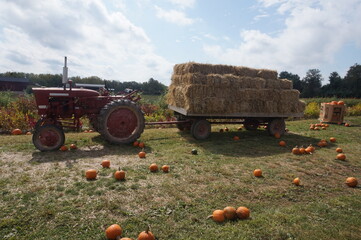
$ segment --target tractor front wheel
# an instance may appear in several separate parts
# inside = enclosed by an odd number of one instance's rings
[[[116,144],[124,144],[131,143],[138,139],[144,130],[145,124],[144,116],[141,110],[138,105],[131,101],[127,100],[118,100],[109,103],[102,108],[99,114],[98,119],[98,131],[108,142]]]
[[[65,136],[63,130],[59,126],[51,124],[44,124],[46,125],[38,126],[35,130],[32,140],[35,147],[41,151],[50,151],[57,150],[63,145],[65,140]]]

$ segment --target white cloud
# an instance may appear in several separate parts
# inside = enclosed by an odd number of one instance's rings
[[[241,32],[241,42],[237,48],[223,48],[219,46],[205,46],[204,51],[216,60],[230,64],[246,65],[253,67],[265,67],[280,70],[285,70],[298,73],[304,73],[311,68],[318,68],[323,64],[332,63],[337,52],[341,49],[344,44],[355,44],[361,47],[361,33],[358,16],[361,11],[361,2],[357,0],[349,0],[346,4],[337,0],[302,1],[296,0],[262,0],[265,7],[274,6],[279,3],[278,8],[280,14],[288,13],[285,17],[285,27],[278,35],[274,36],[269,35],[258,30],[245,30]]]
[[[172,3],[182,8],[192,8],[194,5],[196,1],[197,0],[168,0]]]
[[[69,76],[90,76],[94,75],[107,79],[125,81],[146,81],[151,77],[168,84],[172,64],[162,57],[158,56],[155,52],[151,41],[143,29],[133,24],[119,11],[108,11],[102,0],[90,0],[68,1],[55,0],[51,1],[15,1],[2,1],[0,12],[0,60],[0,72],[11,71],[17,71],[39,73],[62,73],[63,56],[68,56],[69,66]]]
[[[163,19],[171,23],[173,23],[182,26],[190,25],[194,23],[194,20],[190,18],[186,17],[185,13],[181,11],[175,10],[166,10],[157,6],[155,6],[156,11],[156,15],[158,18]]]

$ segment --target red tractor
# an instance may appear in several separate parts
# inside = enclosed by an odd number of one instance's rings
[[[39,115],[41,115],[41,119],[37,122],[33,136],[33,142],[36,148],[42,151],[50,151],[59,149],[64,143],[65,139],[63,128],[70,128],[79,130],[81,126],[80,118],[84,116],[88,117],[93,128],[101,134],[108,142],[117,144],[124,143],[130,143],[139,138],[143,131],[145,126],[144,116],[140,108],[136,103],[140,98],[135,91],[125,95],[121,95],[111,96],[107,90],[103,90],[99,92],[93,90],[77,88],[72,88],[72,81],[67,79],[67,74],[66,57],[63,72],[63,80],[64,88],[33,88]],[[69,87],[65,88],[68,83]]]

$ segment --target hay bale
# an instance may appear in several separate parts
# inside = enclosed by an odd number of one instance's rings
[[[266,79],[275,79],[273,80],[277,79],[278,74],[277,71],[265,69],[259,69],[257,73],[257,77],[263,78]]]
[[[283,89],[293,89],[293,82],[287,79],[279,79],[280,83],[280,88]]]

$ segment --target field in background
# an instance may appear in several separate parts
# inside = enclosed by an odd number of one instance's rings
[[[104,240],[104,228],[116,222],[123,227],[123,236],[134,238],[149,225],[158,239],[304,239],[358,239],[361,234],[361,188],[349,188],[344,183],[347,176],[355,176],[361,181],[361,144],[360,137],[361,117],[346,117],[351,126],[331,125],[327,130],[309,131],[309,124],[316,123],[315,119],[286,122],[290,132],[281,138],[288,144],[285,148],[278,146],[279,139],[269,136],[263,128],[256,131],[236,131],[237,125],[228,126],[229,132],[218,132],[225,125],[214,125],[210,139],[196,142],[187,132],[179,132],[176,128],[158,129],[146,129],[141,138],[145,143],[146,159],[139,159],[137,155],[140,149],[129,145],[109,145],[102,140],[97,133],[66,133],[66,144],[76,143],[80,149],[74,151],[41,153],[35,149],[31,142],[31,136],[19,136],[1,135],[0,140],[0,234],[2,239],[22,240],[33,239],[93,239]],[[227,206],[247,206],[251,211],[251,219],[243,221],[229,221],[219,225],[206,217],[216,209],[222,209]],[[294,146],[316,144],[321,139],[328,139],[335,136],[338,140],[324,148],[317,148],[313,155],[294,155],[290,153]],[[148,166],[153,163],[170,165],[170,173],[149,173]],[[112,176],[118,166],[126,171],[127,181],[116,182]],[[99,170],[98,180],[85,181],[84,172],[91,168]],[[346,161],[336,160],[335,147],[342,147],[347,157]],[[251,174],[255,168],[261,168],[264,173],[264,178],[256,178]],[[111,160],[111,169],[101,169],[100,162],[105,159]],[[301,186],[297,187],[290,182],[296,177],[301,178]],[[198,155],[191,155],[191,149],[198,149]],[[231,139],[236,135],[240,137],[239,142]]]

